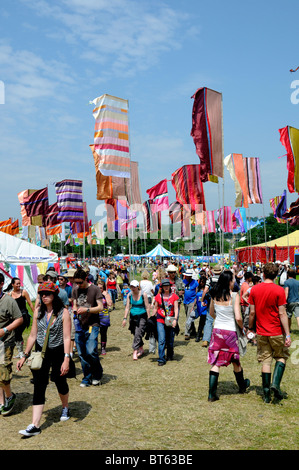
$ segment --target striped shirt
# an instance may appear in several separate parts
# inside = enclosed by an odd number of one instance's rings
[[[63,345],[63,308],[59,313],[54,322],[52,317],[51,321],[50,332],[49,337],[48,346],[51,350],[59,346]],[[47,315],[45,314],[41,319],[37,319],[37,325],[38,329],[37,338],[37,342],[42,348],[44,343],[45,337],[47,330]]]

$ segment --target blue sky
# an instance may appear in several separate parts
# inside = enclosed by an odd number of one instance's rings
[[[142,194],[146,200],[146,190],[165,178],[182,165],[199,163],[191,135],[192,96],[199,87],[206,86],[223,93],[224,156],[238,152],[247,157],[260,157],[264,205],[250,205],[250,216],[261,216],[270,212],[269,199],[280,194],[286,189],[287,175],[286,163],[285,150],[280,143],[278,129],[287,125],[299,128],[299,105],[291,102],[292,82],[299,79],[299,72],[291,74],[289,70],[299,66],[298,41],[298,1],[287,0],[283,3],[273,0],[244,2],[159,0],[11,0],[0,4],[1,35],[0,40],[0,79],[5,85],[5,104],[0,105],[1,206],[0,221],[12,217],[21,219],[17,193],[25,189],[49,186],[50,204],[56,200],[53,182],[70,178],[83,180],[84,199],[87,203],[89,218],[96,223],[96,185],[93,159],[89,146],[93,142],[94,119],[89,101],[105,93],[129,100],[131,159],[138,161]],[[218,186],[207,182],[204,186],[207,210],[219,208]],[[234,206],[234,185],[225,169],[224,188],[224,204]],[[169,182],[170,203],[175,200],[174,192]],[[297,194],[288,194],[288,204],[297,198]]]

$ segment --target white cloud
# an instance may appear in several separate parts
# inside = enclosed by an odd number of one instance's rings
[[[45,33],[53,38],[63,39],[69,43],[76,44],[78,57],[100,64],[105,64],[111,74],[125,75],[133,75],[136,71],[145,70],[157,63],[161,56],[166,52],[180,48],[184,38],[191,32],[188,28],[189,17],[182,11],[176,10],[160,2],[152,2],[146,3],[133,0],[114,0],[108,1],[84,0],[65,0],[58,5],[42,0],[22,0],[28,7],[33,8],[38,15],[53,18],[56,22],[52,31]],[[193,26],[191,35],[195,34]]]

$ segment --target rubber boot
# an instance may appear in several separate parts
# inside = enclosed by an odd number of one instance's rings
[[[262,378],[263,396],[263,401],[266,403],[270,403],[271,399],[271,392],[270,387],[271,377],[271,373],[268,373],[262,372]]]
[[[275,398],[280,400],[284,397],[280,389],[280,385],[285,368],[285,364],[280,361],[276,361],[275,368],[273,373],[273,377],[271,387],[271,391],[273,391]]]
[[[101,355],[106,355],[106,342],[101,342]]]
[[[210,371],[209,376],[209,393],[208,400],[209,402],[213,402],[219,400],[219,398],[216,393],[218,384],[219,373],[218,372]]]
[[[248,379],[244,379],[243,373],[243,369],[239,372],[234,372],[237,383],[239,387],[239,393],[243,394],[244,392],[245,394],[246,390],[250,385],[250,380]]]

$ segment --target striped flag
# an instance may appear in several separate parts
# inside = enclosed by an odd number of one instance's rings
[[[169,209],[168,194],[167,183],[167,179],[164,179],[154,186],[146,191],[149,197],[149,199],[151,203],[151,209],[153,213],[158,212]]]
[[[123,99],[105,94],[89,102],[94,104],[93,115],[95,119],[94,148],[99,157],[98,170],[105,176],[114,176],[124,178],[130,178],[130,161],[129,138],[128,107],[128,101]]]
[[[57,203],[59,211],[57,218],[59,222],[75,222],[84,220],[84,209],[83,202],[82,185],[82,181],[74,180],[64,180],[60,182],[55,184],[57,200]]]
[[[232,233],[233,231],[232,218],[232,214],[231,207],[229,206],[224,206],[217,211],[217,221],[222,231],[226,233]]]
[[[288,176],[287,183],[289,192],[299,192],[299,129],[294,128],[290,126],[287,126],[279,130],[280,136],[280,141],[286,149],[287,153],[287,162]]]
[[[248,204],[263,204],[261,184],[259,158],[257,157],[247,157],[243,158],[245,177],[246,177],[248,196]]]
[[[4,221],[0,221],[0,231],[6,233],[10,235],[12,235],[12,222],[11,218]]]
[[[192,210],[198,210],[198,205],[202,205],[202,210],[206,211],[205,203],[205,199],[204,195],[203,184],[201,180],[201,174],[200,165],[185,165],[174,172],[171,177],[171,181],[176,193],[176,199],[179,203],[184,204],[190,205]]]
[[[286,192],[285,190],[282,196],[277,196],[273,198],[270,199],[270,207],[272,208],[274,216],[276,219],[278,223],[287,223],[287,220],[283,219],[282,216],[286,213],[287,209]]]
[[[46,187],[35,191],[31,194],[24,198],[23,202],[26,212],[27,217],[33,217],[46,214],[48,210],[49,206],[48,193],[48,188]]]
[[[231,177],[235,184],[235,190],[236,196],[235,203],[235,207],[239,207],[243,206],[248,209],[248,195],[247,178],[246,178],[242,154],[230,154],[224,159],[224,163],[227,168],[229,172]]]
[[[213,90],[204,87],[197,90],[192,97],[194,100],[192,114],[192,125],[191,134],[196,148],[196,152],[200,160],[201,170],[201,179],[204,183],[209,180],[208,175],[214,175],[219,177],[223,177],[223,142],[222,119],[222,94]]]
[[[206,211],[206,228],[208,233],[214,233],[216,232],[215,219],[215,211]]]

